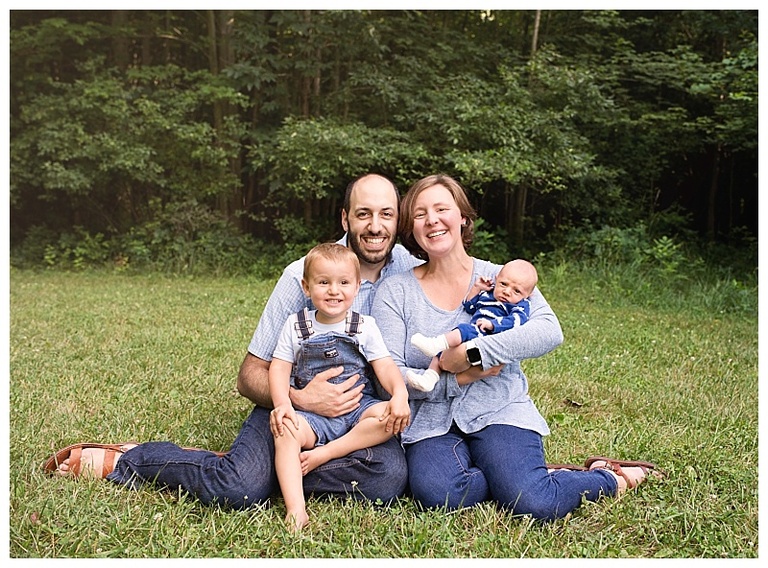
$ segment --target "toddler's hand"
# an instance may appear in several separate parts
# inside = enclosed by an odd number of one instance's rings
[[[298,417],[292,405],[288,404],[276,406],[270,413],[270,428],[274,437],[282,436],[284,433],[284,418],[290,420],[294,425],[297,430],[299,427]]]

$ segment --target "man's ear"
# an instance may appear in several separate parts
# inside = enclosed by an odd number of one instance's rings
[[[348,223],[347,212],[344,210],[342,210],[341,217],[341,225],[345,232],[348,232]]]

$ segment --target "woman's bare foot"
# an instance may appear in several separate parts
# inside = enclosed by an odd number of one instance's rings
[[[628,489],[634,489],[649,476],[649,469],[639,466],[620,466],[604,460],[598,460],[590,464],[589,470],[598,469],[603,469],[607,470],[613,474],[617,481],[617,497],[622,495]]]
[[[126,444],[120,447],[122,451],[106,448],[84,448],[80,454],[79,461],[79,468],[72,462],[72,458],[67,458],[59,463],[55,473],[64,476],[68,475],[74,470],[77,475],[85,475],[93,477],[101,478],[110,472],[104,472],[104,464],[107,457],[108,453],[114,453],[114,460],[112,465],[112,469],[124,452],[136,446],[138,444]]]
[[[308,515],[305,509],[299,509],[301,510],[294,511],[288,510],[285,521],[290,531],[295,534],[300,532],[307,525],[309,521]]]

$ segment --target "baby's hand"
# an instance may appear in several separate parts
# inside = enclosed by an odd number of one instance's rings
[[[493,279],[486,277],[482,276],[478,278],[476,285],[482,289],[487,291],[493,288]]]
[[[477,280],[476,280],[467,296],[469,298],[473,298],[482,291],[489,291],[493,289],[493,280],[490,278],[480,276]]]
[[[489,320],[483,318],[477,319],[476,325],[478,328],[487,333],[493,331],[494,329],[493,323]]]

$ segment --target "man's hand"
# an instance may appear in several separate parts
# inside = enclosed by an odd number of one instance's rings
[[[347,413],[357,408],[362,397],[363,384],[355,386],[359,379],[359,375],[354,375],[340,384],[329,383],[328,380],[339,375],[344,367],[337,367],[320,373],[303,389],[290,389],[290,396],[294,407],[328,417],[336,417]],[[269,387],[269,380],[268,376],[270,362],[263,360],[248,353],[241,366],[237,382],[237,389],[240,394],[260,406],[267,408],[273,407]]]
[[[362,397],[363,384],[355,386],[360,377],[357,373],[338,385],[328,382],[328,380],[341,374],[343,367],[336,367],[320,373],[313,378],[304,389],[291,389],[290,394],[294,407],[328,417],[336,417],[347,413],[357,408]]]

